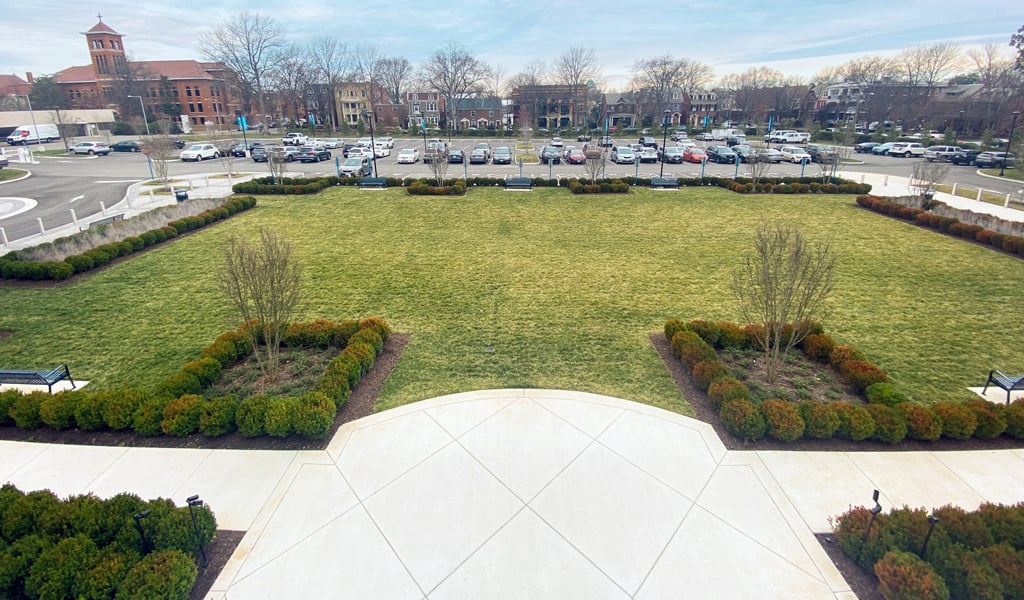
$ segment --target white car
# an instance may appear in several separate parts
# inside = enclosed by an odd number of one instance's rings
[[[373,141],[370,137],[360,137],[356,142],[357,145],[368,147],[372,147]]]
[[[397,156],[397,164],[414,164],[419,161],[420,154],[419,150],[414,148],[407,148],[400,151]]]
[[[217,158],[221,155],[214,144],[193,144],[180,153],[180,159],[183,161],[201,161],[205,159]]]
[[[798,164],[804,161],[808,163],[812,162],[811,157],[803,148],[796,146],[782,146],[779,150],[784,160]]]
[[[90,141],[86,141],[84,142],[80,142],[71,147],[71,152],[75,154],[102,155],[107,155],[110,153],[111,149],[106,143]]]
[[[632,148],[628,146],[617,146],[611,151],[610,158],[611,161],[619,164],[633,164],[635,161],[635,154]]]
[[[361,157],[372,158],[374,153],[366,146],[354,146],[349,150],[348,157]]]
[[[374,153],[377,158],[387,157],[391,155],[391,149],[387,145],[387,144],[380,141],[376,141],[374,148]]]
[[[564,145],[562,138],[558,137],[553,137],[549,145],[551,146],[558,147],[563,147]]]
[[[886,153],[890,156],[900,156],[906,158],[913,156],[921,157],[925,155],[926,149],[921,143],[894,143]]]
[[[394,149],[394,138],[386,136],[384,137],[377,138],[377,142],[384,143],[388,149]]]
[[[336,149],[342,144],[342,140],[338,138],[325,138],[322,140],[325,148],[330,149]]]

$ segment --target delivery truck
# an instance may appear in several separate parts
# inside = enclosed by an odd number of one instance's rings
[[[56,124],[41,124],[35,124],[23,125],[16,128],[6,139],[8,145],[24,145],[54,141],[61,138]]]

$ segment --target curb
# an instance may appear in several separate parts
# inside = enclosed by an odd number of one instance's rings
[[[0,185],[11,183],[23,180],[31,176],[32,176],[32,172],[26,169],[16,169],[19,170],[23,170],[25,174],[17,178],[4,181],[0,182]],[[11,167],[6,167],[9,168]]]

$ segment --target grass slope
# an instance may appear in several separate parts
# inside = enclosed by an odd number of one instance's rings
[[[924,401],[960,396],[964,386],[982,384],[988,369],[1021,370],[1023,261],[856,208],[849,196],[740,196],[718,189],[685,189],[679,192],[638,191],[627,197],[573,197],[563,190],[536,189],[529,194],[475,189],[465,198],[409,197],[401,190],[370,192],[338,188],[313,197],[260,198],[257,209],[90,276],[82,282],[55,289],[0,288],[0,328],[16,332],[0,342],[0,367],[39,368],[67,361],[75,375],[103,386],[150,384],[166,376],[237,320],[219,295],[214,278],[224,240],[230,235],[255,236],[260,226],[271,226],[293,242],[304,267],[304,299],[300,319],[381,316],[413,337],[378,401],[378,410],[451,392],[485,388],[528,386],[574,389],[623,397],[686,413],[690,411],[646,338],[670,317],[740,320],[729,281],[748,248],[759,219],[790,219],[814,239],[831,240],[838,255],[838,280],[826,328],[841,342],[858,346],[907,392]]]

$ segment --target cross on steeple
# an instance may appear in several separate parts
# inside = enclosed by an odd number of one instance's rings
[[[97,13],[97,17],[100,22],[102,22],[102,15],[99,13]]]

